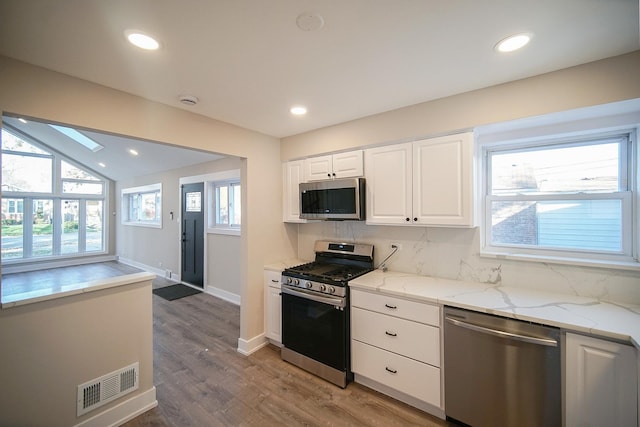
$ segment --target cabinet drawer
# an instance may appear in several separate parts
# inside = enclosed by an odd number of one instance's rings
[[[390,316],[353,307],[352,314],[352,338],[371,345],[439,367],[440,363],[440,328]]]
[[[264,284],[271,287],[275,287],[280,288],[281,286],[281,272],[270,270],[264,270]]]
[[[356,341],[352,341],[352,368],[353,372],[373,380],[437,407],[441,407],[441,390],[440,369],[372,346]]]
[[[439,327],[440,325],[440,310],[439,306],[426,303],[422,303],[389,296],[381,294],[377,294],[356,290],[351,290],[351,302],[352,306],[419,322]]]

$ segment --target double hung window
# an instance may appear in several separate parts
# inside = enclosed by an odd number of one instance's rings
[[[545,259],[582,260],[600,262],[634,262],[634,255],[633,146],[634,132],[595,135],[571,140],[545,140],[525,145],[506,144],[484,147],[485,175],[483,252],[499,255],[511,255]]]

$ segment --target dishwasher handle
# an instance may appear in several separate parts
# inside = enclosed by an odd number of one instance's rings
[[[557,340],[550,338],[541,338],[518,334],[486,327],[466,322],[446,316],[445,320],[454,325],[478,332],[503,338],[507,338],[529,343],[552,347],[557,347],[558,345]]]

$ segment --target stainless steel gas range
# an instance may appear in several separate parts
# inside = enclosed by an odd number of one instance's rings
[[[317,241],[314,246],[316,261],[285,269],[282,274],[282,359],[306,370],[344,388],[353,378],[350,367],[350,326],[348,281],[373,270],[373,245],[366,244]]]

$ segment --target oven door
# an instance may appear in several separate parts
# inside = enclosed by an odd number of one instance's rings
[[[320,295],[282,285],[282,340],[284,347],[343,372],[349,372],[349,353],[348,349],[349,329],[349,313],[345,298]]]

